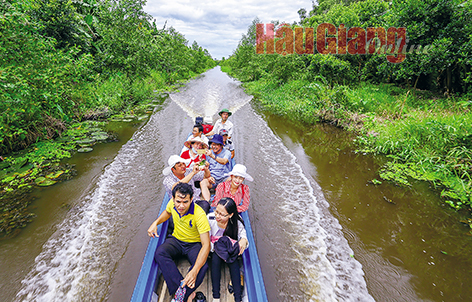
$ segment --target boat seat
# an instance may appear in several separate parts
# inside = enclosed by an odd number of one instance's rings
[[[234,302],[234,296],[228,292],[228,285],[231,280],[228,267],[225,264],[222,274],[221,279],[220,302]],[[202,283],[195,291],[201,291],[205,296],[207,301],[210,302],[212,301],[212,287],[210,273],[210,269],[209,269]],[[167,287],[161,276],[156,291],[158,295],[158,302],[169,302],[173,299],[169,294]],[[184,276],[190,267],[190,263],[183,256],[182,259],[178,260],[178,267],[180,272]]]

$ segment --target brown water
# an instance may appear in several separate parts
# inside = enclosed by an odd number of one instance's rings
[[[164,192],[162,188],[162,171],[170,154],[179,153],[183,141],[191,129],[195,115],[214,115],[220,108],[229,107],[234,113],[231,119],[235,125],[236,162],[245,164],[255,180],[249,184],[251,191],[250,215],[268,295],[271,301],[469,301],[472,291],[468,285],[472,278],[469,274],[472,248],[467,228],[458,222],[459,215],[441,204],[436,194],[424,184],[418,183],[411,188],[396,187],[387,183],[377,186],[369,185],[368,181],[377,177],[376,172],[383,159],[354,153],[353,136],[328,125],[310,127],[291,123],[282,118],[266,114],[242,92],[237,83],[215,68],[200,78],[192,81],[179,93],[172,95],[162,110],[155,112],[146,125],[138,128],[127,127],[121,135],[122,142],[102,145],[92,152],[73,157],[80,174],[72,180],[37,192],[37,199],[33,204],[38,217],[16,238],[0,242],[0,296],[2,301],[129,301],[148,240],[146,230],[157,214]]]
[[[116,142],[95,145],[92,153],[79,153],[67,162],[75,165],[78,175],[71,180],[57,184],[51,187],[37,189],[31,196],[34,201],[30,208],[37,216],[19,235],[12,239],[0,241],[0,301],[13,301],[16,294],[19,290],[22,281],[35,264],[35,259],[40,253],[45,243],[56,235],[58,226],[69,214],[75,210],[84,194],[91,189],[107,165],[111,164],[123,144],[129,139],[138,128],[139,124],[109,123],[108,130],[113,131],[120,139]]]
[[[459,222],[463,217],[441,202],[438,194],[425,183],[417,182],[410,188],[397,187],[386,182],[378,186],[370,184],[368,181],[378,177],[377,172],[385,160],[355,153],[354,136],[349,133],[327,125],[319,125],[312,127],[289,122],[282,118],[267,114],[265,118],[269,125],[300,162],[306,175],[310,175],[319,185],[324,196],[330,206],[329,210],[343,227],[343,233],[354,253],[355,258],[362,264],[369,292],[377,301],[470,301],[472,294],[471,283],[472,241],[468,233],[469,228]]]

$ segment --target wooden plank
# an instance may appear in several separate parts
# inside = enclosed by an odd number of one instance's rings
[[[228,285],[231,281],[229,270],[225,264],[222,274],[221,278],[220,299],[221,302],[230,302],[234,301],[234,296],[228,292]],[[207,301],[209,302],[213,301],[212,290],[211,274],[209,269],[202,283],[196,290],[195,292],[201,291],[205,296]],[[169,293],[166,285],[161,275],[157,288],[157,291],[159,299],[158,302],[170,302],[172,298]],[[189,262],[184,259],[179,261],[178,267],[180,272],[184,277],[190,266]]]

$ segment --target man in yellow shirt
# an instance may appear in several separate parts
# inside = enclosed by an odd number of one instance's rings
[[[192,186],[186,183],[178,183],[172,190],[172,198],[167,205],[166,209],[152,224],[148,230],[149,237],[157,237],[157,226],[172,217],[174,224],[174,229],[172,235],[167,237],[164,243],[158,247],[155,253],[155,260],[161,269],[165,281],[168,287],[170,295],[173,297],[180,285],[186,289],[184,300],[191,301],[195,297],[194,291],[202,282],[205,274],[208,269],[207,259],[210,251],[210,235],[209,237],[210,226],[205,211],[199,206],[192,201],[193,193]],[[185,277],[181,275],[174,260],[183,255],[187,256],[191,266],[189,271]]]

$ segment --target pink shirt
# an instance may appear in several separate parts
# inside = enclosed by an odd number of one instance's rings
[[[249,188],[246,184],[241,184],[233,196],[231,193],[231,180],[228,180],[219,184],[216,188],[215,197],[211,206],[216,207],[221,198],[228,197],[232,198],[235,202],[237,206],[237,209],[239,213],[246,211],[248,209],[250,198]]]

